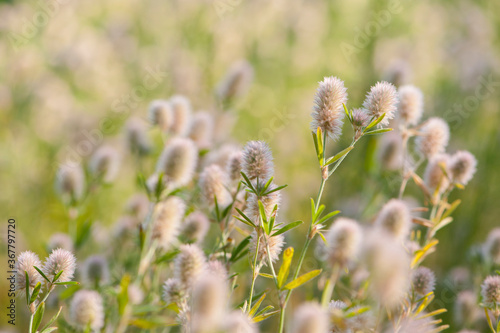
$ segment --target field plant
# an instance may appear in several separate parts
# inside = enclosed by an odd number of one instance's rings
[[[320,81],[312,104],[310,148],[317,160],[317,169],[302,171],[317,174],[318,193],[309,203],[295,201],[292,205],[307,205],[311,215],[307,221],[282,218],[282,197],[288,187],[275,181],[273,154],[266,141],[249,141],[241,148],[219,132],[225,115],[193,110],[189,99],[179,95],[151,102],[147,111],[148,124],[140,117],[130,117],[124,126],[126,157],[114,146],[105,144],[97,148],[87,164],[69,163],[61,165],[57,173],[56,188],[65,209],[67,233],[54,233],[46,245],[49,255],[42,264],[37,254],[27,250],[20,254],[17,263],[17,288],[30,313],[29,332],[143,332],[236,333],[269,332],[312,333],[345,332],[441,332],[448,328],[439,317],[448,309],[434,305],[436,274],[424,264],[426,259],[439,249],[439,230],[453,227],[453,214],[461,202],[449,198],[453,191],[463,191],[476,172],[476,158],[468,151],[447,152],[450,131],[445,120],[435,117],[423,119],[423,94],[413,85],[396,86],[384,81],[373,84],[361,105],[350,105],[344,81],[332,75]],[[398,193],[368,216],[356,219],[343,213],[323,198],[324,190],[330,180],[342,176],[343,168],[359,169],[359,178],[368,177],[358,165],[349,165],[349,155],[367,136],[379,139],[380,173],[392,173],[392,181],[398,184]],[[459,324],[463,332],[500,331],[500,229],[495,228],[477,252],[477,267],[455,273],[455,278],[475,280],[468,290],[462,290],[456,301]],[[89,210],[88,199],[118,182],[135,182],[138,192],[124,204],[123,216],[108,231],[94,221],[100,219]],[[216,103],[223,109],[231,109],[245,93],[252,78],[252,68],[247,62],[239,62],[216,88]],[[124,160],[136,167],[136,179],[120,179],[119,170]],[[421,193],[417,199],[410,200],[404,193],[410,183]],[[293,233],[304,240],[302,244],[289,247],[286,240]],[[351,139],[346,147],[331,149],[343,135]],[[314,267],[303,268],[307,255],[314,258]],[[51,316],[43,315],[50,308]]]

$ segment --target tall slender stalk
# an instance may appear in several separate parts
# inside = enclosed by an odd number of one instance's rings
[[[252,271],[252,280],[250,293],[249,298],[248,306],[248,310],[252,309],[251,308],[252,301],[253,297],[255,282],[258,272],[256,274],[256,269],[258,256],[260,241],[260,235],[257,234],[257,238],[256,249],[253,262]]]

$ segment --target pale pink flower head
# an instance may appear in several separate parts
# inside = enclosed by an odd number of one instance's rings
[[[450,186],[450,181],[446,175],[443,171],[443,168],[449,176],[449,168],[450,156],[446,154],[438,154],[430,159],[426,167],[424,174],[424,179],[425,183],[433,194],[438,188],[438,193],[442,193]]]
[[[326,235],[327,243],[327,253],[328,259],[331,265],[337,264],[341,266],[345,266],[350,262],[356,260],[359,254],[362,238],[362,228],[357,221],[347,218],[340,217],[334,222]]]
[[[488,236],[486,241],[485,248],[486,256],[494,263],[498,265],[500,265],[500,227],[499,227],[492,229]]]
[[[411,218],[410,211],[407,205],[403,200],[395,199],[391,199],[383,206],[377,217],[375,221],[375,226],[383,229],[397,238],[403,241],[407,236],[411,227]]]
[[[268,253],[266,244],[270,245],[269,246],[269,256],[273,263],[278,260],[281,252],[284,245],[284,235],[271,236],[264,233],[259,236],[259,244],[257,258],[258,261],[265,265],[268,265]],[[250,256],[253,258],[255,254],[257,246],[257,234],[254,230],[251,235],[250,246],[249,244],[250,252]]]
[[[422,127],[420,131],[420,135],[415,139],[416,146],[419,152],[429,159],[439,154],[444,153],[446,148],[448,144],[450,134],[448,125],[442,118],[434,117],[427,120]]]
[[[179,95],[174,95],[169,101],[172,108],[172,115],[173,113],[172,121],[170,127],[170,131],[174,134],[180,136],[186,135],[189,130],[192,119],[192,107],[190,101],[186,97]]]
[[[433,291],[434,291],[435,284],[436,278],[435,280],[435,275],[433,271],[426,267],[421,266],[412,272],[412,282],[413,290],[419,295],[424,296]]]
[[[189,131],[188,135],[196,144],[200,149],[204,149],[209,148],[212,144],[214,133],[214,120],[212,115],[207,112],[201,111],[194,114]]]
[[[200,175],[199,185],[204,199],[206,203],[210,206],[215,205],[215,199],[217,200],[217,204],[221,207],[224,207],[230,203],[232,199],[231,195],[227,189],[229,182],[228,176],[224,170],[216,164],[212,164],[212,165],[205,167],[203,171]]]
[[[327,312],[317,303],[310,302],[302,304],[294,313],[292,325],[290,326],[291,332],[296,333],[326,333],[330,332],[329,327],[329,320]]]
[[[462,184],[465,185],[472,179],[476,171],[477,161],[475,157],[470,152],[466,151],[458,151],[452,155],[450,160],[449,167],[453,180]]]
[[[172,106],[168,100],[153,100],[149,106],[148,112],[149,120],[152,124],[157,126],[163,131],[167,131],[173,123],[173,113]]]
[[[174,138],[167,144],[159,158],[156,169],[157,174],[163,172],[166,182],[173,188],[181,187],[187,185],[191,180],[194,174],[197,165],[198,157],[198,152],[197,148],[192,140],[184,138]]]
[[[114,180],[118,174],[121,162],[121,158],[120,155],[116,149],[108,145],[105,145],[98,148],[94,153],[91,158],[89,165],[90,172],[97,177],[101,177],[103,181],[108,183]]]
[[[186,290],[190,289],[198,277],[204,272],[206,264],[206,259],[204,254],[200,247],[194,244],[190,244],[186,245],[180,245],[180,252],[177,256],[174,263],[174,277],[180,282],[182,287]]]
[[[405,85],[398,88],[399,98],[398,113],[401,120],[404,124],[409,125],[417,125],[421,118],[423,113],[423,95],[420,89],[412,85]]]
[[[494,276],[490,276],[486,277],[481,286],[481,293],[483,302],[486,306],[490,308],[494,308],[500,304],[500,275],[496,275]]]
[[[336,77],[325,77],[323,81],[319,82],[315,97],[313,111],[311,115],[313,119],[310,126],[312,130],[315,134],[319,126],[325,134],[326,132],[332,140],[338,140],[342,132],[343,121],[345,114],[343,106],[347,101],[347,90],[344,85],[344,82]]]
[[[224,78],[218,85],[215,92],[219,99],[225,102],[230,101],[235,98],[243,96],[248,90],[253,79],[254,73],[252,65],[245,60],[241,60],[234,63],[230,68],[228,72]]]
[[[58,279],[57,282],[67,282],[72,280],[76,267],[76,259],[74,255],[69,251],[60,248],[52,251],[52,252],[46,260],[43,266],[42,270],[45,275],[52,281],[57,274],[61,271],[63,272]]]
[[[270,147],[264,141],[249,141],[245,146],[243,150],[242,170],[247,176],[251,180],[259,179],[259,184],[264,184],[273,176],[274,170],[273,158]]]
[[[34,267],[35,266],[41,269],[42,265],[38,255],[33,252],[29,251],[21,252],[17,258],[16,267],[16,290],[22,291],[23,295],[26,291],[26,273],[28,274],[29,282],[29,288],[31,289],[35,287],[38,282],[43,282],[42,277],[37,271]]]
[[[104,327],[104,309],[102,297],[100,295],[97,291],[85,290],[80,290],[75,293],[70,304],[70,321],[79,328],[82,329],[89,327],[93,330],[98,331]]]
[[[394,118],[394,114],[397,109],[398,99],[398,95],[395,87],[390,83],[383,81],[382,82],[378,82],[373,86],[371,87],[370,91],[366,96],[363,106],[367,113],[370,118],[377,118],[385,113],[385,117],[380,123],[380,125],[388,125],[390,120]]]
[[[180,230],[181,221],[185,214],[186,204],[181,198],[174,196],[170,196],[164,201],[157,204],[153,215],[152,239],[157,241],[159,246],[164,249],[169,249],[178,235]]]

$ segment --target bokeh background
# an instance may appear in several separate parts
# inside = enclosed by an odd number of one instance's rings
[[[30,1],[0,1],[0,209],[2,218],[1,233],[5,235],[9,216],[17,220],[17,251],[31,249],[45,255],[45,242],[55,231],[67,231],[67,218],[54,190],[55,172],[59,163],[68,158],[79,159],[85,164],[96,145],[85,145],[95,133],[103,133],[103,140],[123,147],[123,125],[130,116],[145,117],[150,100],[180,94],[188,97],[196,109],[233,114],[235,125],[224,129],[238,145],[253,139],[266,140],[273,149],[278,184],[287,184],[283,217],[291,221],[308,218],[310,197],[315,196],[320,181],[309,128],[310,114],[317,82],[330,75],[342,78],[348,88],[350,107],[359,107],[371,85],[384,78],[398,85],[410,82],[423,90],[425,98],[425,117],[436,115],[449,121],[452,139],[448,150],[468,149],[478,158],[478,173],[464,191],[454,191],[453,198],[463,199],[453,224],[439,233],[439,251],[428,258],[426,264],[435,270],[439,280],[446,281],[452,267],[474,265],[474,247],[483,241],[491,228],[499,225],[500,105],[500,1],[479,1],[383,0],[370,1],[282,0],[172,0]],[[400,174],[381,171],[377,150],[380,138],[371,138],[358,145],[327,185],[325,203],[329,209],[340,209],[344,214],[367,222],[384,201],[398,193]],[[136,190],[133,162],[125,157],[117,182],[90,199],[93,216],[105,229],[122,214],[124,203]],[[214,91],[233,63],[246,59],[254,68],[254,78],[248,93],[228,110],[222,110],[214,97]],[[303,231],[288,234],[287,243],[301,247],[306,226]],[[329,148],[338,151],[349,143],[350,129],[346,126],[344,139]],[[1,278],[1,306],[7,301],[5,278]],[[411,184],[407,193],[417,201],[423,200]],[[6,263],[6,247],[2,236],[1,267]],[[448,292],[442,300],[447,307],[455,300]],[[442,318],[453,327],[452,312]],[[441,283],[436,294],[438,299],[445,285]]]

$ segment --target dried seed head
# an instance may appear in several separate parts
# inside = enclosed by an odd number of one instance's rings
[[[326,236],[327,242],[327,252],[328,260],[331,265],[336,265],[345,266],[350,262],[356,260],[359,253],[362,237],[362,230],[359,224],[354,220],[340,217],[333,223]]]
[[[176,303],[178,303],[184,296],[184,289],[180,281],[174,278],[171,278],[166,280],[163,286],[163,298],[167,304]]]
[[[459,293],[456,299],[454,313],[454,319],[457,324],[461,326],[469,326],[479,319],[481,314],[478,307],[478,302],[477,297],[475,293],[469,290],[466,290]]]
[[[182,235],[186,238],[188,242],[192,242],[201,243],[204,239],[210,227],[210,223],[206,215],[198,211],[195,211],[188,215],[185,220],[182,226]]]
[[[223,263],[217,260],[212,260],[207,263],[207,265],[206,269],[209,274],[216,276],[222,280],[222,281],[226,281],[228,278],[228,273],[226,268]]]
[[[384,169],[392,171],[401,169],[403,165],[403,152],[401,140],[400,135],[394,132],[390,132],[382,136],[380,143],[381,144],[378,157]]]
[[[227,161],[226,171],[229,176],[230,180],[234,182],[239,181],[241,178],[242,162],[243,155],[241,151],[234,151],[230,156],[228,162]]]
[[[256,324],[252,320],[248,315],[239,310],[233,311],[226,317],[222,332],[227,333],[258,333],[259,331]]]
[[[250,180],[254,180],[258,178],[260,184],[264,184],[273,176],[274,172],[273,156],[269,147],[264,141],[249,141],[245,146],[243,150],[242,170]]]
[[[150,104],[148,109],[149,117],[150,122],[154,125],[156,125],[163,131],[167,131],[173,123],[173,112],[171,104],[166,100],[153,100]]]
[[[412,273],[412,282],[413,290],[418,294],[422,296],[426,295],[434,290],[435,284],[435,275],[433,271],[426,267],[419,267],[414,271]]]
[[[174,267],[174,277],[179,280],[181,284],[184,289],[189,289],[204,270],[205,268],[205,256],[202,250],[196,245],[192,244],[186,245],[180,245],[180,252],[177,256],[175,260]]]
[[[400,240],[404,240],[407,236],[410,230],[411,226],[411,218],[410,211],[407,205],[404,201],[396,199],[392,199],[384,205],[379,213],[375,222],[375,227],[382,228]]]
[[[225,101],[229,101],[236,97],[240,97],[246,94],[251,83],[253,79],[253,68],[248,62],[244,60],[240,60],[232,65],[228,72],[224,78],[218,85],[216,89],[216,94],[220,100]]]
[[[417,125],[422,117],[423,111],[423,95],[420,89],[412,85],[405,85],[398,88],[399,98],[399,104],[398,109],[400,118],[405,124],[410,125]]]
[[[369,118],[366,110],[359,108],[355,108],[357,109],[353,109],[352,114],[353,121],[352,124],[354,128],[355,131],[361,131],[362,129],[363,128],[369,124]]]
[[[313,111],[311,115],[313,119],[310,125],[312,131],[316,133],[318,127],[320,127],[324,133],[327,133],[330,138],[335,141],[341,136],[342,131],[343,121],[345,114],[343,106],[347,101],[347,90],[344,85],[344,82],[336,77],[325,77],[323,81],[319,82],[315,97]]]
[[[150,203],[148,198],[145,194],[140,193],[133,195],[127,202],[126,207],[126,211],[134,216],[139,220],[141,220],[141,221],[145,219],[148,212],[149,206]]]
[[[75,293],[70,305],[70,319],[79,329],[84,329],[88,326],[92,329],[98,331],[104,327],[104,310],[102,298],[98,292],[87,290],[80,290]]]
[[[481,293],[483,302],[486,306],[490,308],[494,308],[500,304],[500,275],[494,276],[488,276],[483,282],[481,286]]]
[[[450,183],[447,177],[443,171],[443,168],[449,175],[449,163],[450,157],[446,154],[440,154],[435,156],[429,161],[425,170],[424,177],[425,183],[432,193],[438,189],[438,193],[442,193],[449,187]]]
[[[499,227],[492,229],[489,234],[485,244],[485,248],[486,256],[494,263],[498,265],[500,264],[500,229]]]
[[[47,247],[49,251],[49,252],[55,249],[60,248],[70,251],[73,251],[74,248],[72,239],[71,238],[68,234],[62,233],[54,233],[50,238]]]
[[[68,198],[73,200],[77,200],[81,198],[83,194],[84,190],[85,176],[82,167],[78,164],[74,165],[64,164],[59,167],[56,178],[56,187],[59,192],[64,198]]]
[[[164,201],[159,203],[155,208],[153,219],[152,239],[158,241],[159,246],[164,249],[167,249],[171,247],[173,242],[178,235],[182,218],[184,217],[186,206],[183,200],[178,197],[172,196]]]
[[[212,143],[214,132],[214,121],[213,116],[206,112],[198,112],[194,114],[189,131],[188,136],[197,144],[198,148],[202,149],[210,147]]]
[[[202,194],[205,201],[209,206],[213,206],[215,203],[215,199],[217,200],[217,204],[221,207],[225,207],[232,201],[232,197],[227,188],[229,182],[227,174],[222,170],[222,168],[215,164],[206,167],[200,175],[199,185],[201,189]]]
[[[151,149],[151,145],[149,139],[147,135],[147,126],[143,120],[137,117],[131,117],[127,122],[125,128],[125,134],[127,143],[131,152],[135,154],[143,155],[148,153]]]
[[[197,148],[196,147],[192,140],[183,138],[173,138],[164,149],[158,161],[156,171],[159,173],[163,172],[165,179],[169,185],[175,188],[186,185],[191,181],[197,164],[198,156]]]
[[[268,255],[266,243],[269,245],[269,255],[273,263],[278,259],[284,245],[284,239],[283,235],[271,236],[265,234],[261,234],[259,238],[259,249],[257,257],[258,261],[263,263],[264,265],[268,265]],[[257,235],[255,231],[251,233],[250,248],[250,256],[253,258],[255,254],[257,246]]]
[[[276,191],[263,196],[260,198],[266,214],[267,219],[270,219],[274,209],[276,205],[279,207],[281,199],[280,191]],[[248,193],[247,204],[245,212],[245,215],[258,225],[260,224],[260,214],[258,201],[258,197],[252,193]],[[269,190],[276,188],[276,185],[273,184],[269,186]],[[276,216],[278,211],[276,210]]]
[[[449,127],[447,123],[441,118],[434,117],[427,120],[424,124],[421,129],[421,134],[417,137],[415,141],[417,149],[422,153],[425,157],[430,158],[439,154],[444,153],[446,147],[447,147],[449,139]]]
[[[471,180],[474,175],[476,171],[477,161],[475,157],[470,152],[466,151],[458,151],[453,155],[452,155],[450,160],[449,167],[451,175],[454,181],[465,185]]]
[[[383,81],[381,82],[377,82],[376,85],[371,87],[370,92],[366,96],[363,106],[367,111],[368,116],[371,118],[377,118],[385,113],[385,117],[380,123],[380,125],[388,125],[389,121],[394,118],[394,114],[397,109],[398,99],[398,95],[395,87],[391,84],[387,82]]]
[[[217,332],[223,321],[226,310],[226,305],[228,297],[228,288],[224,280],[222,280],[217,276],[209,274],[197,279],[193,287],[192,300],[192,305],[191,328],[193,333],[203,333],[201,332],[212,333]]]
[[[320,305],[316,303],[311,302],[302,304],[295,312],[292,325],[291,326],[291,332],[296,333],[326,333],[330,332],[329,327],[329,319],[327,313],[322,309]]]
[[[389,308],[395,307],[404,298],[406,293],[409,288],[410,276],[410,258],[404,249],[395,238],[380,230],[375,230],[370,232],[366,240],[363,253],[364,262],[370,273],[371,278],[370,291],[372,295],[380,304]]]
[[[129,302],[133,305],[137,305],[141,303],[144,299],[144,294],[142,290],[137,286],[134,284],[130,284],[128,287],[128,296]]]
[[[45,275],[52,281],[55,276],[61,271],[63,272],[58,279],[57,282],[66,282],[70,281],[73,277],[76,267],[76,259],[74,255],[69,251],[62,249],[54,249],[46,260],[43,266],[42,270]]]
[[[29,285],[30,289],[34,288],[38,282],[42,282],[42,276],[38,273],[34,267],[42,268],[42,265],[38,255],[33,252],[29,251],[24,251],[17,256],[16,269],[16,281],[17,285],[16,290],[19,290],[24,295],[26,291],[26,271],[29,279]]]
[[[90,287],[106,284],[109,282],[110,275],[108,262],[107,262],[106,258],[100,255],[95,255],[88,258],[84,263],[82,267],[82,280]]]
[[[118,173],[120,166],[121,161],[120,156],[117,150],[110,146],[102,146],[94,152],[90,161],[89,167],[90,171],[94,176],[102,178],[103,181],[107,183],[112,182],[116,177]]]
[[[170,130],[175,134],[180,136],[184,136],[190,128],[192,109],[190,101],[184,96],[177,95],[170,98],[170,103],[172,108],[173,116],[173,121],[171,125]]]

